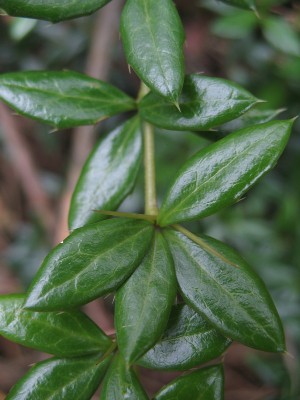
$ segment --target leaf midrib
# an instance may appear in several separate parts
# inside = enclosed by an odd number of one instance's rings
[[[48,324],[44,321],[39,319],[32,319],[32,316],[28,315],[27,318],[22,314],[22,310],[19,308],[14,307],[10,310],[14,311],[17,316],[19,316],[18,320],[19,320],[20,325],[22,325],[22,319],[33,322],[35,325],[39,325],[49,329],[50,326],[54,331],[61,332],[65,335],[66,334],[66,330],[64,330],[61,326],[55,325],[55,326]],[[94,340],[91,336],[87,334],[86,336],[79,338],[75,335],[73,330],[67,330],[68,337],[72,337],[78,340],[83,340],[86,342],[87,338],[89,338],[89,341],[93,343],[98,344],[100,343],[100,340]],[[25,313],[28,313],[28,311],[24,310]],[[59,353],[62,354],[62,352]],[[51,353],[54,354],[56,353]]]
[[[93,97],[82,96],[81,94],[75,95],[64,94],[60,92],[54,91],[43,89],[35,87],[25,86],[14,84],[8,83],[4,83],[4,86],[11,88],[28,91],[46,94],[47,95],[52,95],[57,98],[68,99],[85,100],[100,103],[117,104],[121,104],[125,103],[124,98],[118,100],[118,97],[113,94],[111,94],[98,88],[91,88],[99,91],[99,94],[116,99],[113,101],[100,98],[96,95]],[[128,97],[128,102],[129,104],[129,99],[132,103],[134,101],[129,98]],[[90,87],[86,89],[91,89]]]
[[[215,329],[213,328],[208,328],[204,329],[200,329],[194,332],[190,332],[174,336],[167,337],[163,338],[159,343],[158,341],[158,345],[161,345],[168,342],[175,342],[178,340],[188,337],[196,336],[209,334],[211,331],[212,335],[215,331]]]
[[[146,106],[143,105],[142,109],[158,109],[165,108],[169,109],[172,108],[172,112],[173,111],[178,113],[178,117],[186,117],[180,112],[171,104],[165,103],[159,103],[159,101],[154,102],[156,103],[146,103]],[[180,106],[186,106],[191,107],[189,106],[199,105],[199,101],[203,100],[200,98],[197,99],[182,103],[178,102]],[[236,103],[248,103],[251,105],[256,102],[251,101],[251,99],[243,99],[245,100],[237,99],[230,100]],[[201,116],[202,107],[199,107],[200,112],[197,116]],[[221,99],[220,98],[219,103],[224,103],[225,99]],[[153,95],[153,92],[148,95],[149,97]],[[159,112],[159,115],[161,115],[161,112]],[[206,104],[208,103],[206,100]],[[215,104],[215,100],[213,103]],[[160,100],[159,97],[158,100]],[[225,110],[224,113],[226,112]]]
[[[38,298],[41,299],[47,297],[52,292],[58,291],[57,290],[57,289],[62,287],[69,282],[74,280],[75,279],[91,267],[91,265],[97,261],[97,259],[123,245],[127,242],[133,240],[137,235],[142,234],[143,231],[150,228],[150,226],[145,226],[137,232],[131,236],[125,238],[125,240],[124,240],[113,247],[111,247],[105,251],[92,258],[92,260],[81,270],[70,278],[61,283],[48,291],[46,291],[46,293],[40,297]]]
[[[134,330],[135,334],[134,336],[135,340],[131,340],[131,344],[133,342],[137,342],[137,339],[140,338],[142,329],[141,328],[142,318],[140,316],[144,314],[144,310],[146,306],[147,302],[147,300],[150,294],[149,290],[148,290],[154,274],[156,270],[154,261],[156,254],[157,243],[157,239],[155,238],[154,240],[151,257],[151,260],[149,260],[150,264],[151,264],[149,277],[147,281],[147,287],[146,294],[143,298],[143,301],[140,313],[139,314],[138,322],[135,326]]]
[[[103,194],[103,189],[101,185],[97,188],[91,189],[91,182],[87,178],[91,169],[95,168],[95,160],[100,159],[99,154],[91,160],[87,167],[87,171],[81,176],[78,182],[78,190],[75,190],[74,195],[74,203],[80,210],[80,214],[88,216],[89,220],[93,220],[93,211],[86,208],[82,214],[83,209],[87,204],[91,206],[107,208],[109,206],[114,208],[118,206],[122,200],[124,198],[130,193],[135,183],[136,176],[140,166],[140,151],[133,153],[133,151],[129,152],[129,150],[135,147],[139,141],[142,143],[140,136],[140,131],[137,132],[138,118],[137,123],[133,123],[131,127],[126,132],[126,134],[118,148],[116,154],[113,154],[114,148],[110,142],[110,150],[107,155],[112,162],[104,169],[98,170],[97,180],[105,180],[116,167],[122,169],[123,176],[121,182],[122,190],[112,190],[113,196],[111,196],[103,202],[100,202],[101,195]],[[129,167],[124,173],[124,166],[120,165],[120,158],[124,160],[124,155],[128,155],[129,154],[129,158],[126,163],[126,167],[129,163]],[[79,201],[78,198],[83,191],[90,194],[89,199],[85,202]],[[72,221],[81,220],[82,216],[78,217],[78,214],[75,219],[73,216]],[[96,178],[93,173],[92,184]],[[116,181],[114,181],[114,188],[115,186]],[[133,155],[137,156],[133,159]]]
[[[166,77],[165,72],[162,65],[160,51],[158,51],[158,48],[154,33],[152,29],[151,18],[148,7],[147,6],[147,1],[149,0],[142,0],[144,6],[145,14],[145,18],[148,28],[152,40],[154,52],[156,56],[156,58],[159,62],[155,65],[158,65],[161,71],[165,84],[170,95],[172,95],[172,91],[169,86],[169,83]]]
[[[240,158],[245,155],[250,151],[257,146],[262,142],[267,140],[274,133],[273,129],[266,137],[262,138],[246,148],[235,156],[221,168],[217,170],[214,174],[205,181],[198,186],[197,189],[188,194],[183,200],[172,206],[171,212],[165,214],[164,219],[165,219],[167,215],[169,219],[173,215],[177,213],[178,208],[180,208],[179,212],[181,213],[188,209],[192,208],[188,206],[184,208],[181,207],[190,201],[190,198],[196,195],[200,192],[203,192],[203,190],[211,180],[215,178],[226,169],[228,169],[230,165],[236,161],[236,159]],[[237,146],[235,146],[234,150],[237,151]],[[202,200],[199,198],[198,203]],[[197,164],[200,163],[198,159]],[[195,167],[192,168],[195,169]]]
[[[186,247],[182,245],[182,241],[178,240],[177,236],[176,238],[175,236],[177,242],[187,258],[191,258],[193,260],[193,264],[200,268],[201,271],[205,273],[208,277],[208,278],[214,282],[215,282],[216,286],[221,289],[221,292],[223,292],[230,298],[231,298],[236,307],[242,311],[242,314],[247,315],[247,320],[249,317],[250,321],[255,321],[255,324],[257,324],[257,320],[255,319],[250,315],[248,310],[244,308],[242,308],[239,302],[237,302],[236,298],[211,275],[206,269],[202,267],[200,263],[196,262],[198,261],[188,253]],[[259,325],[261,328],[266,334],[266,336],[270,338],[273,343],[273,338],[265,329],[264,325],[260,322]],[[212,311],[210,308],[208,309]],[[204,251],[206,250],[201,249]],[[176,261],[175,264],[176,266]]]
[[[77,374],[76,374],[75,378],[71,379],[67,384],[61,386],[61,387],[51,391],[50,397],[45,397],[45,400],[51,400],[51,399],[55,400],[56,398],[56,394],[62,392],[60,391],[64,388],[66,388],[71,385],[78,380],[78,377],[87,375],[89,377],[91,376],[87,374],[87,372],[94,369],[95,367],[95,365],[93,365],[88,368],[85,368],[83,373],[81,371]],[[96,361],[95,362],[96,364]],[[86,385],[86,382],[85,383]]]

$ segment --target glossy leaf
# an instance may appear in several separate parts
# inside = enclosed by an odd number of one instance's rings
[[[162,227],[174,223],[206,217],[237,201],[256,181],[274,166],[284,149],[288,140],[293,122],[294,121],[274,121],[240,130],[229,135],[225,138],[205,148],[197,153],[185,163],[179,171],[164,200],[157,220]]]
[[[69,226],[70,230],[89,224],[106,218],[93,210],[103,210],[115,210],[134,187],[141,160],[142,144],[140,121],[138,118],[133,118],[116,129],[99,142],[91,154],[84,166],[80,177],[72,197],[69,216]]]
[[[99,363],[99,357],[86,357],[75,359],[63,359],[53,358],[36,364],[12,389],[5,400],[42,400],[89,400],[97,389],[108,367],[111,357],[107,358],[103,361]]]
[[[138,379],[133,369],[127,366],[126,365],[125,361],[119,353],[115,358],[110,367],[105,377],[103,384],[103,388],[101,393],[100,400],[119,400],[123,399],[134,400],[148,400],[148,396],[147,396]]]
[[[263,109],[253,108],[244,114],[240,117],[225,124],[220,127],[220,130],[227,134],[239,129],[241,129],[255,125],[264,123],[269,122],[275,118],[286,109]]]
[[[216,366],[208,367],[180,377],[176,379],[162,389],[154,398],[154,400],[186,400],[190,399],[197,400],[224,400],[224,375],[223,368],[220,364]]]
[[[29,72],[20,72],[8,73],[0,75],[0,98],[19,113],[26,116],[48,124],[58,128],[67,128],[82,125],[91,125],[111,116],[119,113],[134,109],[135,105],[135,101],[110,84],[106,83],[76,72],[66,71],[57,72],[49,71],[31,71]]]
[[[231,6],[252,10],[256,10],[256,7],[255,0],[219,0]]]
[[[248,346],[266,351],[281,352],[285,350],[284,334],[281,322],[273,302],[263,282],[239,255],[232,249],[223,243],[208,237],[195,238],[197,243],[181,233],[171,230],[167,230],[166,235],[174,260],[178,282],[183,295],[186,301],[225,335]]]
[[[140,265],[117,293],[116,298],[115,321],[118,345],[122,354],[128,363],[132,363],[146,352],[161,336],[166,326],[173,302],[174,302],[176,294],[176,280],[173,261],[166,242],[161,233],[156,232],[152,246]]]
[[[82,16],[88,15],[107,4],[110,0],[86,0],[83,2],[79,0],[5,0],[0,0],[0,8],[7,14],[12,16],[32,18],[46,20],[53,22],[57,22]]]
[[[94,353],[105,353],[111,344],[111,341],[86,315],[79,311],[61,312],[44,312],[42,313],[30,311],[23,308],[25,299],[25,295],[10,295],[0,296],[0,334],[8,339],[25,346],[58,356],[65,357],[74,357]]]
[[[276,109],[278,110],[270,109],[263,109],[253,108],[244,114],[240,117],[227,123],[223,125],[216,131],[198,132],[197,134],[202,137],[208,140],[212,141],[216,141],[221,139],[225,137],[230,133],[236,130],[271,121],[286,109]]]
[[[153,233],[153,225],[145,221],[141,221],[117,218],[86,226],[74,231],[66,240],[51,251],[46,258],[31,285],[25,307],[36,310],[55,310],[64,309],[84,304],[116,289],[129,277],[140,262],[149,246]]]
[[[266,39],[274,48],[284,53],[292,56],[296,56],[300,57],[300,37],[290,24],[281,18],[273,17],[269,17],[263,20],[263,32]]]
[[[140,110],[142,118],[157,126],[167,129],[176,130],[205,130],[222,124],[238,117],[249,109],[259,101],[247,91],[235,83],[223,79],[194,74],[186,77],[182,93],[179,99],[179,109],[174,105],[170,103],[161,96],[151,93],[144,97],[140,103]]]
[[[127,0],[122,14],[121,25],[121,33],[125,51],[128,62],[136,72],[139,77],[153,90],[161,95],[176,103],[183,85],[184,75],[184,62],[183,53],[184,33],[180,18],[174,5],[172,0],[159,1],[155,0]]]
[[[223,336],[215,329],[201,316],[187,305],[180,305],[174,306],[169,320],[167,328],[161,340],[138,361],[138,364],[148,368],[162,370],[186,370],[211,360],[221,355],[228,347],[231,341]]]

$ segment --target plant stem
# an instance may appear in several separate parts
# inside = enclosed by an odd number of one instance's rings
[[[152,125],[146,122],[145,121],[143,127],[144,133],[144,157],[145,179],[145,214],[150,215],[156,216],[158,214],[158,210],[156,196],[156,185],[155,162],[155,151],[154,134],[154,130]]]
[[[139,90],[137,97],[137,102],[140,102],[144,96],[146,96],[149,92],[150,91],[148,87],[141,81],[140,87]]]
[[[145,214],[151,216],[157,216],[158,212],[156,192],[156,184],[155,161],[155,151],[154,130],[153,126],[147,122],[143,122],[144,149],[144,159],[145,181]],[[149,88],[142,82],[140,88],[137,100],[138,102],[149,92]]]

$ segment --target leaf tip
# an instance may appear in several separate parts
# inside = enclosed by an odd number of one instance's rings
[[[296,116],[292,118],[287,120],[282,120],[282,122],[286,124],[286,135],[289,136],[290,136],[294,123],[298,118],[300,116]]]
[[[295,356],[287,351],[286,349],[283,353],[284,353],[284,356],[286,356],[290,358],[291,359],[295,360]]]
[[[287,352],[286,346],[285,343],[281,343],[283,344],[278,345],[276,349],[276,352],[279,353],[286,354]]]
[[[260,14],[259,13],[259,12],[256,6],[254,5],[250,7],[250,10],[254,12],[255,16],[260,20],[262,19]]]
[[[56,133],[60,130],[59,129],[58,127],[52,127],[54,128],[50,130],[49,133],[50,134]]]
[[[294,117],[289,120],[288,120],[291,124],[292,126],[293,124],[299,117],[299,115],[298,115]]]
[[[268,103],[268,101],[266,100],[260,99],[256,99],[256,100],[255,104],[259,104]]]
[[[178,99],[177,101],[176,99],[173,103],[180,113],[181,113],[181,108],[180,107]]]
[[[0,16],[8,16],[9,15],[5,10],[1,8],[0,11]]]
[[[280,108],[276,110],[276,115],[278,115],[288,110],[287,109],[287,108],[282,107],[284,108]],[[296,116],[295,118],[297,118]]]
[[[280,324],[277,329],[278,329],[277,336],[277,341],[275,338],[275,332],[274,330],[273,336],[274,340],[273,342],[274,344],[273,349],[268,350],[268,351],[272,351],[278,353],[285,354],[287,351],[286,345],[285,336],[283,328],[281,321]]]

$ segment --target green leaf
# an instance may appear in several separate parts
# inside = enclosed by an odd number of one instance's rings
[[[92,357],[86,357],[75,359],[63,359],[53,358],[36,364],[12,389],[6,398],[6,400],[76,400],[89,400],[97,389],[108,367],[111,357],[107,358],[103,361],[99,363],[99,357],[94,356]]]
[[[183,53],[184,33],[180,18],[172,0],[159,1],[155,0],[127,0],[122,14],[121,25],[121,33],[125,51],[128,62],[139,76],[151,89],[174,102],[178,102],[178,97],[182,89],[184,77],[184,58]]]
[[[221,139],[225,137],[230,133],[236,130],[271,121],[286,109],[276,109],[278,110],[270,109],[262,109],[254,108],[242,115],[242,116],[223,125],[216,131],[207,131],[205,132],[201,131],[196,134],[208,140],[212,141],[216,141]]]
[[[273,302],[263,282],[239,255],[232,249],[223,243],[208,237],[200,237],[190,234],[190,239],[181,233],[168,229],[166,235],[174,260],[178,282],[183,295],[186,301],[226,336],[250,347],[266,351],[281,352],[285,350],[285,343],[283,330],[281,322]]]
[[[274,166],[284,149],[288,140],[293,122],[293,120],[287,121],[274,121],[236,131],[223,139],[205,148],[197,153],[185,163],[179,171],[164,200],[158,218],[158,223],[163,226],[179,222],[201,218],[211,215],[239,200],[244,193],[262,176]]]
[[[228,4],[228,5],[244,9],[248,9],[254,11],[256,10],[256,7],[255,0],[219,0],[222,1],[224,3]]]
[[[118,291],[116,297],[115,323],[116,327],[118,345],[122,354],[128,363],[132,363],[146,352],[161,336],[166,326],[172,305],[175,299],[177,286],[174,268],[173,261],[166,242],[160,232],[156,232],[152,247],[140,265],[122,287]]]
[[[95,124],[104,119],[119,113],[134,109],[135,105],[135,101],[110,84],[106,83],[76,72],[66,71],[57,72],[47,71],[32,71],[28,72],[22,72],[8,73],[0,75],[0,98],[19,113],[26,116],[51,125],[57,128],[68,128],[83,125],[88,125]]]
[[[220,127],[220,130],[227,134],[239,129],[241,129],[255,125],[264,123],[269,122],[275,118],[286,109],[263,109],[253,108],[244,114],[240,117],[227,123]]]
[[[300,57],[300,37],[290,24],[281,18],[273,17],[269,17],[263,20],[263,33],[267,41],[276,49],[288,55]]]
[[[276,110],[269,109],[265,109],[261,110],[257,108],[252,108],[240,117],[223,125],[215,132],[208,131],[206,132],[197,132],[198,136],[202,137],[213,142],[222,139],[230,133],[237,130],[249,127],[271,121],[275,118],[285,110],[284,108],[280,108]]]
[[[157,126],[167,129],[174,130],[205,130],[222,124],[238,117],[260,101],[247,91],[235,83],[218,78],[213,78],[201,75],[190,75],[186,77],[182,93],[179,99],[179,109],[174,105],[170,103],[161,96],[151,93],[144,97],[140,103],[140,111],[142,118]]]
[[[46,20],[53,22],[57,22],[82,16],[88,15],[107,4],[110,0],[86,0],[83,2],[79,0],[7,0],[0,0],[0,8],[9,15],[14,16],[25,17]]]
[[[134,400],[148,400],[148,396],[147,396],[138,379],[133,369],[127,366],[122,356],[119,353],[115,358],[110,367],[105,377],[103,384],[103,388],[101,393],[100,400],[119,400],[123,399]]]
[[[224,374],[222,365],[218,365],[216,366],[208,367],[180,377],[176,379],[162,389],[154,398],[154,400],[186,400],[190,399],[197,400],[224,400]]]
[[[215,20],[212,25],[211,29],[214,34],[227,39],[241,39],[247,37],[255,28],[257,24],[257,19],[255,15],[247,11],[239,11],[231,14],[220,17]]]
[[[132,273],[144,256],[149,246],[153,233],[153,225],[145,221],[141,221],[119,218],[97,223],[75,230],[66,240],[51,251],[46,258],[31,285],[25,306],[30,309],[39,310],[60,310],[84,304],[94,299],[117,289]]]
[[[193,368],[200,364],[211,360],[221,355],[227,348],[230,345],[231,341],[223,336],[216,330],[202,317],[196,312],[188,306],[183,304],[174,306],[169,320],[167,328],[161,340],[138,361],[138,364],[148,368],[162,370],[185,370]]]
[[[48,353],[63,357],[77,357],[83,355],[94,353],[105,353],[111,344],[111,341],[86,315],[79,311],[61,312],[35,312],[24,309],[23,306],[25,299],[25,295],[18,294],[16,295],[10,295],[0,296],[0,334],[6,338],[16,343]]]
[[[141,160],[142,144],[140,121],[138,118],[133,118],[116,129],[99,142],[91,154],[84,166],[80,177],[72,197],[69,216],[69,226],[70,230],[80,227],[89,223],[95,222],[106,218],[105,216],[94,212],[95,209],[104,210],[115,210],[134,187]]]

